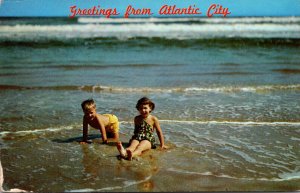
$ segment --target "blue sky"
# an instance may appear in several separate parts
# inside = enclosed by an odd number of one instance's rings
[[[160,7],[166,4],[171,5],[175,5],[182,8],[191,5],[195,5],[203,12],[203,16],[205,16],[207,10],[211,4],[216,3],[228,8],[231,13],[229,16],[300,16],[300,0],[0,0],[0,16],[70,16],[70,6],[75,5],[80,8],[89,8],[100,5],[101,8],[116,8],[122,17],[128,5],[131,5],[136,8],[150,8],[156,17]]]

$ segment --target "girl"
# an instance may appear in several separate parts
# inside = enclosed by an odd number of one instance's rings
[[[117,147],[119,151],[121,156],[130,160],[134,157],[140,155],[143,151],[148,150],[155,147],[155,138],[153,134],[154,130],[156,130],[161,146],[162,150],[167,148],[164,143],[164,139],[160,125],[158,119],[154,116],[150,114],[155,108],[155,104],[151,100],[146,97],[144,97],[137,101],[136,107],[140,114],[140,115],[136,116],[134,120],[135,127],[134,134],[130,141],[130,146],[125,150],[121,142],[117,142]]]

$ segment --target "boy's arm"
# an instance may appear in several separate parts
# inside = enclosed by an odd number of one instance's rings
[[[102,123],[98,117],[97,116],[97,120],[100,126],[100,130],[103,142],[104,143],[108,143],[106,132],[104,124]]]
[[[160,141],[161,147],[161,148],[165,149],[168,147],[166,146],[165,146],[164,142],[164,138],[159,122],[157,118],[155,116],[154,118],[154,126],[156,129],[157,134]]]
[[[88,124],[84,116],[83,118],[83,137],[82,142],[87,142],[88,130]]]

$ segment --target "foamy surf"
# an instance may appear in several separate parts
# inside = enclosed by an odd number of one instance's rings
[[[212,173],[213,172],[199,172],[189,171],[181,170],[173,168],[169,168],[166,170],[173,172],[189,175],[191,174],[192,175],[209,176],[213,176],[219,178],[226,178],[240,180],[248,180],[263,181],[278,182],[285,181],[293,179],[300,179],[300,175],[294,176],[291,178],[288,174],[284,175],[281,175],[280,178],[269,178],[271,179],[265,178],[245,178],[237,177],[221,174],[217,175]]]
[[[204,124],[221,125],[253,125],[278,126],[300,126],[300,122],[260,122],[248,121],[244,122],[230,121],[194,121],[176,120],[160,120],[160,122],[171,123],[177,123],[194,124]]]
[[[11,39],[28,39],[45,38],[60,39],[64,38],[68,39],[73,38],[96,38],[115,37],[121,39],[126,39],[134,37],[147,37],[145,38],[161,37],[169,39],[191,39],[222,38],[244,37],[245,38],[300,38],[299,31],[300,31],[299,18],[293,17],[286,18],[249,18],[207,19],[196,18],[192,19],[171,19],[161,18],[139,19],[109,19],[105,20],[97,18],[79,18],[77,24],[61,25],[48,25],[44,24],[36,25],[28,24],[24,25],[20,24],[16,25],[0,25],[0,38]]]
[[[105,91],[108,92],[143,92],[172,93],[181,92],[186,93],[217,92],[215,93],[230,92],[257,92],[270,91],[268,92],[274,91],[289,90],[293,90],[297,91],[300,90],[300,84],[296,84],[292,85],[273,85],[251,86],[234,86],[212,87],[190,87],[186,88],[182,87],[174,88],[156,88],[150,87],[134,88],[126,87],[128,88],[123,87],[105,86],[98,85],[92,86],[82,86],[78,88],[81,90],[95,92]]]
[[[163,119],[159,121],[162,123],[168,123],[173,124],[171,123],[187,124],[191,124],[208,125],[206,124],[215,125],[233,125],[258,126],[300,126],[300,122],[261,122],[247,121],[243,122],[231,121],[206,121],[178,120],[163,120]],[[51,132],[58,132],[66,130],[71,130],[80,128],[82,126],[75,125],[73,126],[63,126],[55,128],[49,128],[32,130],[14,131],[12,132],[8,131],[4,131],[0,132],[0,137],[13,136],[18,136],[20,137],[32,134],[41,134]],[[120,121],[120,124],[134,124],[130,121]],[[297,138],[293,137],[292,140],[300,140]]]
[[[20,136],[18,137],[25,136],[31,134],[41,134],[51,132],[57,132],[65,130],[70,130],[74,129],[74,126],[61,126],[63,127],[54,128],[38,129],[34,130],[30,130],[16,131],[12,132],[8,131],[4,131],[0,132],[0,137],[5,137],[9,135],[12,136]]]
[[[69,190],[64,191],[66,192],[95,192],[110,191],[122,189],[135,185],[140,184],[149,180],[153,177],[151,176],[147,176],[145,179],[137,181],[132,180],[128,181],[124,181],[122,186],[107,187],[99,189],[83,189]]]
[[[115,86],[95,85],[91,85],[75,86],[71,85],[59,86],[28,86],[6,85],[0,85],[0,90],[78,90],[90,92],[104,92],[127,93],[133,93],[131,92],[140,93],[145,93],[149,92],[154,93],[200,93],[204,92],[225,93],[248,92],[272,92],[289,90],[292,91],[300,91],[300,84],[294,84],[292,85],[272,85],[250,86],[238,86],[204,87],[147,87],[121,87]]]
[[[153,18],[155,17],[149,18],[97,18],[79,17],[78,20],[79,23],[115,23],[119,24],[126,23],[166,23],[187,22],[212,23],[212,24],[229,23],[249,23],[247,24],[254,23],[280,23],[284,24],[289,23],[299,23],[300,21],[300,17],[254,17],[232,18]]]

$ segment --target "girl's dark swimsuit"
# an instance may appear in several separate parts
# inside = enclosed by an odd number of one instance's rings
[[[156,148],[155,143],[155,138],[153,134],[154,129],[153,129],[151,125],[150,125],[144,120],[139,124],[135,125],[134,135],[133,135],[131,140],[135,139],[136,140],[140,141],[144,140],[148,140],[151,144],[152,147],[150,148]]]

